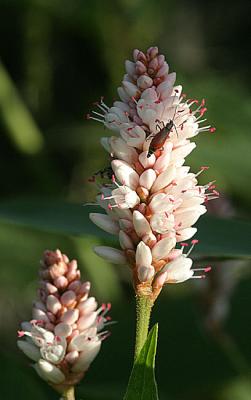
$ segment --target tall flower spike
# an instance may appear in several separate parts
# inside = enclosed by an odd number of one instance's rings
[[[32,312],[32,321],[21,323],[21,330],[17,332],[20,339],[17,342],[18,346],[34,363],[33,365],[39,376],[61,392],[79,382],[100,350],[101,344],[109,333],[104,328],[109,322],[110,318],[106,316],[111,306],[104,304],[99,308],[94,297],[89,297],[90,282],[82,282],[76,260],[69,261],[67,256],[58,251],[45,251],[41,263],[38,300],[34,302]]]
[[[126,74],[118,91],[120,99],[108,108],[103,99],[97,104],[98,110],[88,117],[98,121],[122,137],[111,136],[101,140],[112,159],[111,164],[114,174],[110,184],[105,183],[102,188],[99,203],[109,216],[109,230],[114,224],[120,228],[119,237],[122,250],[118,250],[120,263],[130,263],[133,273],[133,282],[137,294],[150,296],[154,302],[165,283],[179,283],[191,278],[205,277],[194,273],[189,253],[183,254],[184,242],[194,236],[197,230],[193,225],[206,210],[205,203],[209,200],[217,198],[220,194],[216,191],[213,181],[204,186],[198,184],[198,176],[209,168],[203,165],[198,173],[190,173],[190,167],[184,166],[185,159],[197,145],[191,140],[201,132],[214,132],[215,128],[208,125],[202,125],[205,120],[204,116],[206,111],[205,100],[187,99],[180,85],[175,86],[176,74],[169,72],[169,67],[164,56],[160,54],[157,47],[151,47],[145,52],[134,50],[132,61],[125,62]],[[111,260],[116,251],[103,246],[95,248],[95,252],[100,256]],[[95,224],[108,231],[103,216],[89,216]],[[196,241],[192,241],[193,248]],[[207,272],[208,268],[202,269]]]

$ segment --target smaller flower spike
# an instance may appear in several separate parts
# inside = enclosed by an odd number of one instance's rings
[[[105,316],[112,306],[109,304],[99,307],[94,297],[89,297],[90,282],[82,282],[76,260],[70,261],[67,256],[58,251],[45,251],[41,262],[39,292],[39,300],[34,302],[32,311],[33,319],[29,322],[23,322],[19,331],[17,345],[34,363],[34,367],[40,377],[60,391],[79,382],[100,350],[102,341],[108,336],[108,331],[103,328],[110,323],[110,317]]]

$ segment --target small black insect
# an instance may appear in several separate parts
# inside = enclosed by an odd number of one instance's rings
[[[170,133],[173,127],[175,127],[173,120],[168,121],[166,125],[165,125],[163,121],[155,120],[159,123],[155,126],[159,129],[159,132],[153,136],[153,137],[150,144],[147,156],[148,159],[157,149],[162,149],[164,144]],[[162,127],[158,124],[162,122]],[[152,137],[151,135],[149,138]]]
[[[112,179],[113,174],[114,174],[112,169],[111,166],[109,166],[107,167],[96,172],[95,172],[91,178],[89,178],[89,182],[94,182],[96,181],[96,177],[100,177],[102,179]]]

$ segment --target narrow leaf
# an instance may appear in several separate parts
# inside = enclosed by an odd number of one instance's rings
[[[19,199],[4,201],[0,202],[0,221],[7,223],[35,228],[43,231],[59,233],[76,236],[90,235],[97,236],[114,245],[116,238],[96,227],[89,219],[89,212],[102,212],[101,208],[86,206],[79,204],[72,204],[57,200]],[[251,255],[250,239],[251,235],[251,222],[242,220],[218,218],[210,215],[203,215],[200,219],[197,225],[198,231],[196,238],[200,240],[200,244],[194,250],[193,255],[201,257],[210,257],[218,259],[239,259],[243,258],[250,259]]]
[[[158,400],[158,393],[154,370],[155,368],[155,358],[157,345],[158,331],[158,324],[155,324],[149,333],[146,342],[143,347],[141,351],[139,356],[134,363],[124,400]]]

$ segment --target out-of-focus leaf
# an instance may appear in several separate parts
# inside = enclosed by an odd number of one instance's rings
[[[146,341],[140,353],[133,366],[126,393],[124,400],[158,400],[158,393],[154,370],[155,368],[155,359],[157,346],[158,332],[158,324],[155,324],[149,333]]]
[[[30,200],[23,199],[0,203],[0,220],[18,225],[36,228],[40,230],[49,231],[56,233],[61,233],[69,235],[84,235],[88,234],[103,237],[108,236],[104,232],[96,228],[94,224],[90,221],[88,216],[90,212],[102,212],[100,208],[88,207],[82,205],[67,203],[55,200],[43,200],[43,201],[36,199]]]
[[[121,296],[121,287],[119,275],[116,268],[109,263],[97,256],[92,250],[93,246],[98,245],[96,238],[90,237],[83,238],[75,238],[74,243],[77,249],[78,254],[78,258],[80,265],[84,265],[84,270],[88,273],[88,277],[92,283],[93,288],[95,292],[102,301],[108,302],[118,300]]]
[[[90,212],[102,212],[101,208],[80,205],[48,200],[38,201],[34,200],[16,200],[0,203],[0,221],[17,225],[26,226],[46,231],[55,232],[71,235],[76,235],[81,236],[86,235],[97,236],[113,243],[117,240],[111,235],[98,228],[90,221],[88,216]],[[201,242],[194,251],[194,255],[201,257],[226,258],[251,258],[250,237],[251,239],[251,223],[242,220],[234,219],[225,219],[204,215],[198,222],[198,232],[197,237]]]
[[[43,146],[43,137],[32,116],[23,102],[3,65],[0,62],[0,84],[1,88],[0,97],[0,108],[2,115],[2,117],[8,129],[9,135],[17,148],[24,153],[31,154],[35,154],[41,150]]]

